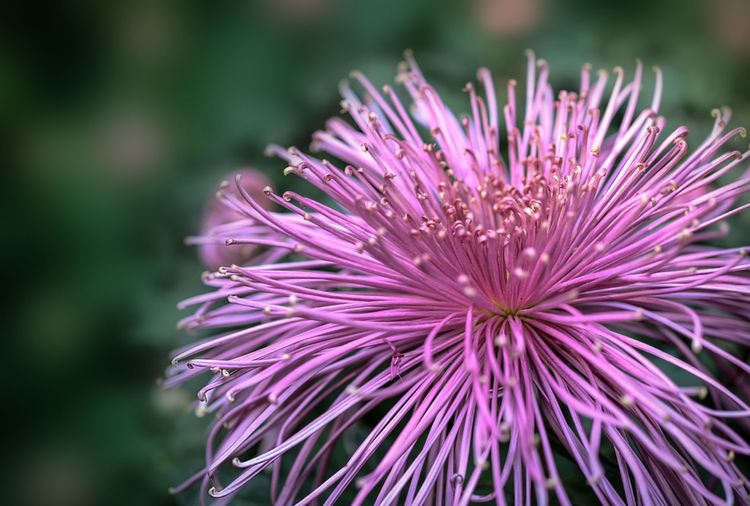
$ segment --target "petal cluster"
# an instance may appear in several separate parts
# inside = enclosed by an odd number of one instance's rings
[[[323,199],[265,188],[265,203],[249,194],[239,178],[219,199],[242,219],[217,227],[195,242],[256,247],[254,259],[241,265],[226,265],[203,277],[210,290],[181,304],[195,309],[180,325],[207,336],[176,353],[167,384],[179,384],[199,375],[209,379],[198,395],[197,413],[216,415],[207,446],[205,467],[181,488],[196,482],[220,503],[233,499],[249,481],[268,472],[273,504],[572,504],[560,471],[571,460],[592,498],[605,505],[748,504],[749,484],[735,460],[749,454],[750,263],[743,249],[714,246],[728,231],[727,219],[749,206],[740,200],[750,185],[747,154],[728,147],[746,131],[727,128],[729,110],[717,110],[709,137],[688,149],[688,128],[668,129],[660,110],[662,75],[656,68],[653,92],[645,98],[641,63],[629,82],[619,67],[611,75],[582,68],[579,90],[554,92],[548,81],[548,65],[530,55],[524,97],[513,80],[500,99],[489,71],[482,69],[466,89],[469,113],[458,116],[451,112],[408,54],[393,87],[376,88],[358,72],[342,88],[344,118],[333,118],[314,136],[313,149],[329,158],[273,147],[269,150],[288,162],[284,174],[305,179]],[[285,211],[268,211],[268,200]]]

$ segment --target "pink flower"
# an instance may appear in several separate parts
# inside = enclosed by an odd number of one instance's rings
[[[527,33],[538,25],[542,17],[542,10],[541,0],[472,0],[474,15],[479,25],[491,34],[501,36],[515,36]]]
[[[643,100],[641,64],[630,82],[618,67],[608,96],[608,74],[583,68],[579,92],[554,92],[548,82],[548,65],[530,55],[525,96],[518,107],[516,81],[508,82],[506,105],[499,104],[489,71],[478,71],[479,88],[467,83],[469,115],[454,116],[408,54],[398,78],[412,103],[407,107],[388,85],[380,92],[358,72],[351,75],[356,88],[344,84],[342,107],[352,121],[334,118],[314,138],[314,147],[344,162],[344,166],[291,149],[270,149],[289,164],[284,174],[300,177],[329,197],[325,201],[265,188],[266,197],[288,212],[270,212],[237,181],[236,192],[225,191],[221,200],[246,221],[217,233],[233,244],[264,246],[268,252],[249,266],[224,266],[204,280],[212,290],[182,303],[196,310],[181,322],[187,329],[216,329],[214,335],[175,353],[169,385],[209,374],[196,410],[217,416],[208,440],[205,467],[180,488],[200,480],[203,493],[228,501],[264,470],[269,470],[273,504],[463,504],[489,501],[498,504],[572,504],[557,468],[560,457],[573,461],[601,504],[747,504],[749,484],[732,459],[750,452],[734,421],[750,417],[747,393],[723,383],[747,384],[750,335],[750,264],[743,249],[712,247],[711,241],[726,234],[725,220],[749,206],[736,204],[750,184],[746,153],[726,150],[725,144],[745,130],[726,131],[729,111],[714,111],[715,124],[707,139],[688,150],[686,127],[670,131],[658,112],[663,86],[659,70],[651,97]],[[329,465],[334,451],[347,453],[343,467]],[[727,183],[723,177],[741,166],[744,172]],[[369,428],[361,437],[351,430],[357,424]]]
[[[225,205],[214,195],[207,203],[204,210],[202,228],[204,235],[200,237],[188,238],[188,244],[199,244],[199,254],[204,265],[211,270],[215,270],[222,266],[235,264],[244,265],[256,255],[259,249],[256,244],[227,244],[227,239],[233,236],[237,230],[241,230],[250,224],[246,216],[242,213]],[[270,182],[267,177],[257,170],[253,169],[243,169],[229,174],[222,182],[216,190],[239,196],[235,184],[235,180],[239,175],[243,190],[261,202],[265,209],[273,210],[276,206],[266,199],[262,199],[264,189]]]

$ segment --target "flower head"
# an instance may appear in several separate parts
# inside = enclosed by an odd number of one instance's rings
[[[217,197],[208,201],[203,212],[202,229],[204,234],[199,237],[189,238],[188,244],[197,244],[202,263],[211,270],[215,270],[222,266],[237,264],[244,264],[251,260],[258,251],[258,246],[254,244],[235,244],[231,242],[227,243],[226,236],[234,234],[238,230],[242,230],[252,224],[243,213],[225,205]],[[263,198],[263,189],[271,183],[264,174],[254,169],[242,169],[229,174],[214,191],[231,194],[239,198],[235,183],[239,176],[244,191],[257,200],[268,210],[273,210],[276,206],[270,201]]]
[[[750,184],[750,171],[728,182],[722,177],[745,165],[748,155],[725,147],[742,129],[727,131],[728,110],[717,111],[709,137],[689,150],[685,126],[669,131],[658,111],[662,93],[661,74],[657,69],[654,90],[641,109],[642,68],[639,62],[632,81],[617,67],[609,94],[607,73],[583,68],[579,92],[552,92],[546,63],[530,55],[524,105],[518,106],[516,81],[508,82],[506,104],[500,106],[489,71],[478,71],[479,86],[467,84],[469,115],[454,116],[408,54],[398,78],[412,104],[406,105],[389,85],[380,92],[358,72],[342,88],[342,108],[351,121],[335,118],[314,135],[313,148],[333,156],[331,161],[291,149],[270,148],[289,163],[283,173],[300,177],[326,195],[324,200],[265,188],[266,198],[288,211],[270,212],[237,182],[237,194],[223,193],[222,203],[245,217],[242,225],[213,231],[231,242],[265,247],[264,255],[248,265],[223,266],[204,280],[212,290],[182,303],[198,309],[181,323],[189,329],[223,329],[176,354],[171,384],[210,372],[208,383],[199,393],[198,412],[216,414],[207,449],[205,468],[194,477],[212,497],[230,498],[267,469],[274,504],[348,501],[354,504],[461,504],[490,501],[497,504],[572,504],[558,468],[562,458],[573,461],[595,499],[604,504],[721,504],[748,502],[748,483],[733,458],[750,452],[741,432],[749,414],[747,353],[750,342],[750,263],[741,248],[720,249],[709,242],[726,234],[725,219],[749,206],[735,204]],[[330,465],[334,451],[347,454],[344,465]]]

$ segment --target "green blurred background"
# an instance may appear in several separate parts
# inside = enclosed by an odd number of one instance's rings
[[[0,157],[6,164],[1,217],[7,222],[3,250],[10,295],[3,305],[7,315],[2,371],[6,380],[3,492],[10,504],[78,506],[195,503],[195,493],[173,499],[165,491],[200,466],[205,423],[189,413],[190,392],[161,390],[154,385],[168,361],[168,351],[188,338],[175,330],[177,301],[201,289],[197,253],[183,244],[183,237],[198,230],[202,208],[217,181],[232,168],[257,166],[277,181],[284,163],[262,156],[266,143],[307,146],[311,132],[338,111],[337,83],[353,68],[363,70],[378,84],[391,81],[403,50],[412,47],[426,74],[451,103],[462,103],[461,87],[481,64],[492,69],[498,82],[524,75],[524,48],[532,48],[551,63],[553,85],[574,87],[581,63],[632,69],[635,58],[663,67],[666,77],[665,112],[673,128],[680,121],[693,127],[693,140],[710,129],[710,108],[730,104],[738,124],[750,124],[750,0],[662,1],[631,0],[627,2],[527,0],[416,1],[394,0],[143,1],[113,2],[70,0],[63,2],[8,2],[0,9]],[[249,504],[265,504],[261,492]]]

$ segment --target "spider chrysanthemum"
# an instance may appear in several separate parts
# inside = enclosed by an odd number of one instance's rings
[[[454,116],[408,55],[396,81],[406,90],[400,97],[390,85],[379,91],[358,72],[342,88],[345,119],[335,118],[314,135],[313,150],[330,154],[330,161],[294,150],[270,149],[289,164],[283,173],[301,178],[327,196],[319,199],[265,188],[266,197],[286,211],[270,212],[239,184],[219,198],[244,219],[219,226],[194,242],[261,246],[257,257],[246,265],[227,265],[204,277],[211,291],[182,303],[196,311],[180,323],[190,329],[210,329],[216,333],[176,353],[170,385],[207,373],[210,380],[199,393],[198,413],[216,416],[208,438],[205,467],[183,486],[202,481],[202,494],[228,502],[259,475],[266,474],[272,503],[283,504],[572,504],[565,487],[578,475],[591,497],[605,505],[748,504],[748,483],[736,460],[748,454],[750,307],[750,263],[743,250],[710,245],[727,233],[726,219],[749,206],[739,201],[750,185],[746,154],[725,146],[744,129],[727,130],[728,110],[717,111],[710,136],[689,150],[685,126],[669,131],[658,112],[663,85],[658,69],[651,96],[643,100],[641,64],[630,83],[618,67],[610,87],[606,71],[594,76],[584,67],[578,92],[554,92],[548,83],[548,65],[530,55],[524,105],[517,105],[517,83],[508,82],[506,105],[500,105],[488,70],[478,71],[479,87],[467,83],[468,115]]]

